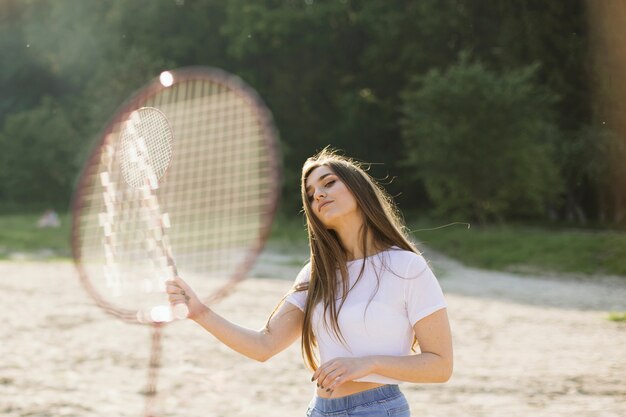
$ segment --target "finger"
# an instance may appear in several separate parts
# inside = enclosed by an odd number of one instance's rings
[[[169,289],[165,292],[168,296],[169,297],[176,296],[181,297],[185,300],[188,301],[190,300],[190,296],[183,290],[179,289]]]
[[[316,380],[319,376],[323,366],[325,365],[320,365],[314,373],[311,379],[312,382]]]
[[[328,375],[334,372],[340,365],[341,364],[336,361],[332,361],[334,362],[329,362],[321,371],[317,378],[319,385],[320,388],[324,389],[328,386],[326,385],[332,381],[328,381]]]
[[[173,307],[182,306],[186,306],[188,309],[188,306],[185,302],[181,301],[173,301],[175,302],[170,302],[170,307],[175,308]]]
[[[182,303],[186,303],[187,300],[185,296],[178,294],[170,294],[168,297],[169,302],[173,304]]]
[[[326,389],[328,392],[330,386],[334,381],[340,374],[339,367],[328,371],[323,379],[320,379],[320,384],[321,388]]]
[[[333,391],[339,386],[346,382],[346,379],[341,375],[337,375],[329,385],[328,387],[328,391],[332,392]]]
[[[174,294],[171,294],[167,296],[167,300],[171,303],[169,304],[174,304],[184,302],[185,300],[178,295]]]
[[[190,287],[183,281],[182,280],[178,281],[174,279],[170,279],[166,281],[165,280],[166,287],[167,285],[172,286],[178,288],[186,289]]]
[[[187,283],[181,278],[179,276],[175,276],[177,277],[174,277],[174,282],[182,288],[187,289],[188,287]]]
[[[318,380],[318,387],[319,385],[319,379],[321,375],[325,375],[324,373],[327,367],[328,368],[330,366],[331,362],[327,362],[317,367],[319,368],[315,371],[311,380],[313,381]]]
[[[170,284],[166,284],[166,292],[169,294],[180,293],[181,289],[182,290],[179,286]]]

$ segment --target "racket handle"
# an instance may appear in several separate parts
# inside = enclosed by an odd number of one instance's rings
[[[174,261],[170,255],[169,256],[169,252],[166,256],[167,256],[168,263],[172,270],[174,277],[178,277],[179,276],[177,267]]]
[[[172,317],[176,319],[182,320],[187,318],[189,313],[189,309],[187,305],[182,303],[180,303],[171,306]],[[178,270],[176,264],[170,254],[168,250],[166,250],[166,256],[170,267],[173,273],[174,277],[178,277]]]

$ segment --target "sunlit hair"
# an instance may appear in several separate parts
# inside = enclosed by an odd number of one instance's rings
[[[347,256],[336,232],[326,228],[313,212],[306,190],[307,179],[313,170],[322,166],[328,167],[345,185],[354,197],[363,220],[359,235],[361,250],[363,254],[385,250],[392,246],[420,254],[408,237],[406,228],[392,199],[365,170],[361,164],[349,158],[340,155],[334,150],[327,148],[305,161],[303,166],[301,180],[301,193],[307,228],[310,250],[311,273],[309,282],[299,286],[295,291],[308,291],[301,340],[303,357],[307,365],[314,370],[319,366],[314,353],[316,342],[312,327],[312,317],[313,309],[318,303],[322,303],[324,310],[323,318],[329,316],[331,328],[341,341],[343,339],[338,323],[338,315],[347,296],[349,283],[347,268]],[[342,291],[338,291],[337,281],[339,269],[342,285]],[[338,307],[335,302],[339,297],[338,293],[343,295]],[[370,236],[373,247],[368,247],[368,236]],[[364,272],[365,262],[363,262],[360,275]]]

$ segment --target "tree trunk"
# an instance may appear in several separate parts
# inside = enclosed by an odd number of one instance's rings
[[[626,8],[626,1],[608,1],[586,0],[589,26],[589,52],[591,60],[590,72],[591,82],[593,118],[596,125],[610,128],[618,137],[622,141],[626,142],[626,76]],[[612,219],[619,224],[624,218],[626,195],[626,180],[623,168],[618,165],[623,165],[626,161],[620,158],[612,158],[608,157],[606,162],[609,166],[610,175],[606,180],[610,181],[611,186],[604,190],[596,190],[601,194],[608,193],[612,194],[601,198],[603,207],[599,207],[600,218]]]

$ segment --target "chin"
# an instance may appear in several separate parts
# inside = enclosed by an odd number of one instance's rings
[[[325,214],[324,214],[323,218],[320,218],[320,220],[325,227],[325,228],[329,229],[333,229],[334,227],[334,221],[336,218],[336,216],[329,216]]]

